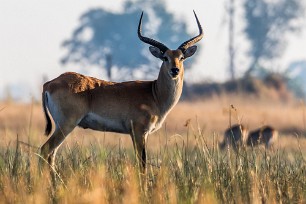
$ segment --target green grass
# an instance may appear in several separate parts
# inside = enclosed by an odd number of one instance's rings
[[[202,135],[194,134],[192,140],[197,141],[190,146],[187,138],[182,138],[182,142],[178,142],[170,145],[166,144],[155,152],[148,152],[148,167],[146,176],[139,174],[133,150],[128,148],[122,148],[120,143],[115,146],[106,146],[96,143],[84,146],[77,143],[70,145],[64,144],[58,154],[56,162],[56,170],[58,174],[58,179],[54,187],[47,168],[39,171],[37,150],[26,146],[20,143],[12,144],[0,149],[0,203],[22,202],[43,203],[47,202],[70,203],[124,203],[128,202],[143,203],[232,203],[306,203],[306,163],[301,149],[287,151],[283,149],[267,151],[263,148],[254,148],[242,149],[238,152],[227,150],[221,153],[216,142],[209,146]]]

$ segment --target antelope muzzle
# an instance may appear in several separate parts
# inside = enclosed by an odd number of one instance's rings
[[[179,69],[175,67],[173,68],[171,68],[170,73],[173,78],[176,78],[174,77],[178,76],[179,72]]]

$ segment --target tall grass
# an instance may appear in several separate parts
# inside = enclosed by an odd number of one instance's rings
[[[104,147],[96,143],[84,147],[78,143],[64,147],[59,154],[56,162],[58,177],[57,184],[53,187],[48,169],[41,171],[37,168],[38,157],[34,148],[30,156],[28,149],[18,142],[14,145],[10,145],[0,150],[0,202],[10,203],[15,202],[28,202],[37,203],[48,202],[71,203],[79,202],[94,203],[177,203],[287,203],[302,203],[306,201],[306,163],[301,150],[293,151],[279,150],[267,151],[262,148],[256,148],[242,149],[238,152],[234,152],[229,149],[223,152],[219,150],[216,140],[213,145],[208,145],[204,136],[199,133],[178,139],[184,142],[176,142],[172,145],[166,145],[157,152],[149,152],[149,162],[146,176],[139,173],[133,151],[129,148],[122,148],[120,144],[115,147]],[[189,145],[187,137],[191,140],[196,140],[195,144]]]
[[[266,104],[259,101],[224,98],[201,102],[185,102],[178,104],[169,116],[164,128],[148,138],[148,162],[146,176],[139,173],[130,138],[107,133],[100,133],[78,130],[74,131],[57,153],[56,165],[57,181],[53,184],[48,167],[41,170],[38,166],[39,154],[39,148],[46,138],[42,137],[44,121],[40,106],[24,104],[0,104],[0,203],[154,203],[306,203],[306,139],[302,137],[305,130],[304,112],[299,104],[293,103],[288,105],[280,103]],[[219,151],[218,144],[222,131],[228,127],[228,104],[234,104],[237,109],[233,115],[233,123],[239,118],[251,128],[256,127],[263,123],[271,124],[281,131],[279,141],[274,150],[267,151],[263,148],[243,148],[237,152],[231,150]]]

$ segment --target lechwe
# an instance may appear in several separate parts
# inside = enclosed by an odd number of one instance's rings
[[[278,131],[272,127],[270,126],[264,126],[260,128],[249,133],[247,141],[247,145],[250,146],[256,146],[262,144],[264,144],[266,148],[269,148],[274,144],[278,137]]]
[[[231,147],[236,151],[245,144],[247,138],[248,132],[247,128],[244,126],[240,124],[237,124],[230,127],[225,131],[224,136],[223,142],[220,143],[220,149],[222,150],[226,147]]]
[[[42,97],[43,108],[46,118],[47,123],[45,132],[46,136],[50,134],[52,127],[48,111],[52,117],[56,126],[54,132],[48,140],[41,148],[42,157],[47,160],[50,165],[53,166],[56,153],[58,148],[64,140],[67,135],[77,126],[84,128],[89,128],[94,130],[130,134],[132,138],[136,154],[140,163],[140,167],[143,173],[146,166],[146,141],[149,134],[160,128],[168,113],[176,104],[181,96],[183,84],[184,68],[183,64],[184,60],[191,56],[196,52],[197,48],[194,44],[201,40],[203,36],[202,28],[195,13],[194,12],[199,31],[198,35],[181,44],[177,49],[171,50],[163,44],[153,39],[142,36],[141,31],[143,12],[138,23],[138,36],[141,41],[150,45],[149,49],[152,55],[163,60],[157,80],[151,81],[134,81],[118,83],[105,81],[75,73],[65,73],[54,79],[44,84],[43,88]]]

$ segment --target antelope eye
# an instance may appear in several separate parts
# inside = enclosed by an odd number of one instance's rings
[[[168,58],[167,57],[163,57],[163,61],[166,61],[164,62],[168,61]]]

